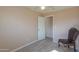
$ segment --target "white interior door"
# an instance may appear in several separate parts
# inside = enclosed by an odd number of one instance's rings
[[[40,16],[38,16],[38,40],[42,40],[45,39],[45,18]]]

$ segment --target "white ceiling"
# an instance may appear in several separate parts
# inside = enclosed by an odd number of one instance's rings
[[[74,7],[72,6],[44,6],[46,7],[45,10],[41,10],[40,6],[29,6],[28,8],[34,11],[42,13],[46,13],[58,11],[70,8]]]

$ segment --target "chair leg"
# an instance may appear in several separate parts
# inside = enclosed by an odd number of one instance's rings
[[[68,48],[71,48],[69,46],[68,44]]]
[[[76,49],[74,45],[74,52],[76,52]]]
[[[74,52],[76,52],[76,47],[74,42]]]

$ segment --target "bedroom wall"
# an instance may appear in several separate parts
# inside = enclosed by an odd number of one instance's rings
[[[37,17],[39,14],[30,10],[25,7],[0,7],[0,51],[3,51],[1,50],[6,51],[4,50],[9,51],[10,51],[16,48],[20,47],[29,43],[33,41],[37,40]],[[7,50],[8,49],[10,50]]]
[[[68,30],[72,27],[77,27],[75,28],[79,29],[79,7],[73,7],[73,8],[62,10],[57,12],[53,12],[45,14],[45,16],[48,16],[53,15],[53,41],[55,42],[59,42],[57,41],[61,38],[63,38],[67,39],[68,35]]]

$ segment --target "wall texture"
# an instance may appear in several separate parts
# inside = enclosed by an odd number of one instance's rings
[[[0,7],[0,49],[10,49],[7,51],[10,51],[21,46],[29,43],[30,42],[37,40],[37,17],[39,14],[35,12],[31,11],[25,7]]]
[[[73,7],[75,8],[65,9],[67,10],[63,10],[56,12],[52,12],[44,15],[47,15],[45,16],[53,15],[53,38],[54,42],[56,42],[61,38],[65,38],[66,39],[68,35],[68,31],[71,27],[75,27],[79,29],[79,7]]]

